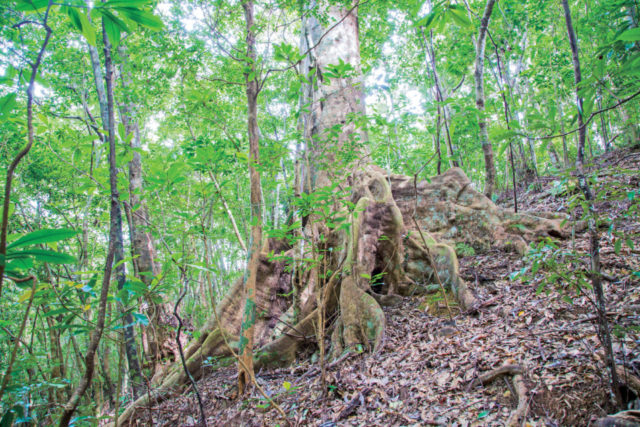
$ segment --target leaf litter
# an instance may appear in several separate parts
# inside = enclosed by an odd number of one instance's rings
[[[542,294],[536,291],[542,278],[541,271],[529,282],[512,276],[528,261],[512,253],[492,252],[460,258],[460,273],[478,297],[480,304],[474,314],[456,311],[453,324],[447,317],[430,313],[424,297],[404,298],[400,306],[384,308],[387,320],[385,343],[376,354],[353,354],[327,368],[327,395],[322,397],[318,364],[309,362],[311,349],[289,368],[266,370],[255,373],[259,383],[287,414],[290,425],[343,426],[399,425],[410,426],[438,425],[461,426],[504,425],[518,405],[518,391],[511,376],[504,376],[479,387],[476,380],[491,371],[508,365],[521,367],[525,394],[524,416],[517,424],[526,426],[587,425],[613,410],[606,371],[595,327],[595,311],[587,296],[577,295],[568,303],[556,286],[547,286]],[[640,322],[640,254],[626,245],[616,251],[614,239],[601,229],[603,271],[610,280],[604,281],[610,319],[615,331],[624,329],[625,333],[613,336],[617,363],[626,367],[632,375],[640,376],[639,326]],[[241,400],[231,400],[237,373],[233,365],[210,372],[198,384],[209,425],[250,426],[287,424],[257,391]],[[140,425],[196,426],[199,418],[193,390],[187,389],[162,403],[139,411],[136,422]],[[567,212],[566,197],[554,196],[552,190],[558,179],[541,177],[541,189],[519,191],[521,210]],[[636,248],[640,248],[640,225],[635,217],[625,215],[630,203],[622,201],[598,203],[597,210],[618,221],[618,226]],[[637,171],[640,167],[640,151],[620,150],[600,157],[598,165]],[[638,173],[600,175],[598,179],[624,191],[637,192],[640,187]],[[574,246],[584,254],[583,265],[575,268],[586,268],[588,260],[588,237],[584,232],[558,243],[562,249]]]

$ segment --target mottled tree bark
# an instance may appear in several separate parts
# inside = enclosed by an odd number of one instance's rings
[[[135,104],[126,92],[131,86],[131,77],[126,67],[128,55],[125,48],[122,44],[118,49],[120,58],[120,77],[125,99],[120,106],[121,119],[124,126],[126,135],[130,138],[130,147],[132,151],[132,159],[129,163],[129,209],[130,213],[127,217],[131,238],[131,250],[133,259],[134,273],[145,285],[149,292],[151,289],[153,281],[160,271],[156,258],[155,243],[151,234],[148,230],[150,223],[147,205],[144,195],[144,188],[142,158],[139,151],[142,147],[138,120],[135,109]],[[166,320],[170,318],[169,310],[163,302],[157,303],[149,296],[144,299],[148,307],[146,311],[149,321],[149,325],[143,328],[146,357],[156,373],[174,354],[167,345],[171,340],[173,335]]]
[[[244,288],[244,311],[240,337],[238,369],[238,394],[242,395],[247,387],[254,383],[253,358],[254,334],[256,318],[256,279],[262,242],[262,204],[260,174],[257,168],[259,161],[259,131],[257,119],[257,103],[259,91],[259,84],[256,65],[254,5],[252,0],[245,0],[243,4],[246,23],[246,32],[247,55],[251,72],[245,74],[247,102],[248,108],[249,162],[251,214],[252,220],[248,270]]]

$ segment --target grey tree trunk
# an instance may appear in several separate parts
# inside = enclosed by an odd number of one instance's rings
[[[306,30],[308,46],[312,48],[309,53],[310,57],[309,67],[314,70],[319,83],[313,89],[310,95],[311,113],[309,119],[309,163],[312,169],[309,177],[312,189],[322,187],[331,183],[331,175],[341,173],[335,152],[346,149],[352,150],[355,155],[362,158],[366,157],[366,148],[362,145],[367,136],[362,132],[357,131],[353,118],[354,114],[364,113],[364,94],[362,89],[358,29],[357,13],[353,12],[343,16],[345,12],[342,8],[331,6],[328,10],[328,19],[332,22],[341,22],[321,39],[325,30],[314,16],[308,17]],[[341,61],[352,66],[355,77],[337,78],[327,79],[323,74],[328,65],[337,64]],[[337,124],[342,124],[342,130],[336,138],[329,130]]]
[[[247,102],[248,110],[247,121],[249,141],[249,164],[250,186],[251,216],[252,220],[248,269],[244,287],[244,310],[238,354],[238,394],[243,395],[247,387],[252,385],[255,381],[253,363],[253,354],[256,308],[256,279],[262,244],[262,191],[260,173],[257,167],[259,163],[259,131],[257,117],[257,104],[259,92],[259,84],[256,66],[256,45],[254,11],[254,5],[252,0],[247,0],[242,3],[245,12],[247,55],[250,60],[251,73],[245,73]]]

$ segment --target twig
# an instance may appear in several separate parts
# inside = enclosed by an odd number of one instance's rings
[[[513,381],[518,399],[518,405],[515,411],[513,411],[506,423],[507,426],[512,426],[514,427],[519,425],[519,422],[526,412],[528,407],[527,397],[526,394],[527,390],[522,375],[518,374],[513,376]]]
[[[42,22],[27,22],[40,25],[45,29],[46,34],[35,61],[31,66],[31,75],[27,90],[27,143],[22,150],[18,153],[9,166],[6,177],[4,193],[4,198],[2,214],[2,222],[0,228],[0,254],[6,257],[8,219],[9,215],[11,188],[14,172],[20,162],[29,152],[34,142],[33,109],[35,82],[42,59],[52,34],[52,30],[47,23],[52,3],[53,2],[49,1]],[[0,264],[0,299],[2,295],[2,287],[6,263],[4,259]]]
[[[358,393],[337,416],[335,419],[335,422],[348,417],[356,408],[360,404],[364,404],[364,399],[370,392],[372,388],[366,388]]]
[[[489,384],[498,378],[505,375],[523,375],[523,368],[519,365],[514,365],[508,364],[492,370],[480,376],[472,381],[467,389],[469,390],[479,385],[485,385]]]

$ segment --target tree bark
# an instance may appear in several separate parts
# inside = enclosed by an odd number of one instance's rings
[[[581,75],[581,70],[578,49],[577,40],[572,23],[568,0],[562,0],[569,41],[572,55],[572,59],[574,71],[574,76],[576,99],[576,104],[578,111],[577,121],[579,132],[578,130],[577,153],[576,164],[577,168],[581,168],[584,163],[584,156],[586,136],[586,126],[584,126],[583,107],[583,100],[579,93],[579,86],[582,80]]]
[[[150,223],[147,203],[144,197],[144,191],[142,158],[139,151],[142,147],[138,120],[136,116],[135,105],[132,100],[128,99],[125,92],[125,101],[121,103],[120,112],[126,135],[131,139],[132,159],[129,163],[129,201],[130,213],[127,217],[131,236],[131,249],[135,274],[144,284],[150,293],[153,280],[159,273],[160,269],[155,259],[156,255],[155,243],[151,234],[148,230]],[[171,317],[164,303],[156,302],[148,295],[145,299],[148,307],[147,312],[149,320],[149,325],[143,328],[147,338],[146,343],[147,359],[156,372],[170,358],[173,352],[165,350],[165,344],[171,340],[173,335],[166,320]],[[125,47],[121,44],[119,51],[121,60],[120,67],[120,75],[122,88],[126,91],[131,87],[131,75],[125,68],[128,56]]]
[[[109,156],[109,170],[111,198],[111,225],[115,230],[113,237],[115,267],[118,290],[122,290],[126,280],[126,275],[124,257],[124,246],[122,230],[122,215],[120,203],[120,196],[117,184],[118,171],[116,161],[114,91],[115,74],[111,54],[111,44],[105,30],[103,20],[103,34],[105,65],[105,76],[107,101]],[[129,372],[134,396],[138,397],[143,391],[143,383],[135,338],[134,325],[135,321],[130,311],[123,315],[123,326],[126,354],[129,367]]]
[[[252,385],[254,379],[253,360],[254,333],[256,317],[256,278],[262,243],[262,207],[260,174],[257,168],[259,161],[259,131],[257,117],[257,103],[259,91],[259,83],[257,74],[256,63],[254,5],[253,0],[245,0],[243,4],[245,16],[247,33],[246,37],[248,64],[250,72],[245,74],[247,102],[248,108],[249,161],[251,216],[252,220],[248,270],[244,288],[244,311],[240,337],[238,369],[238,396],[243,395],[247,387]]]
[[[457,153],[452,142],[449,127],[448,109],[446,105],[441,105],[446,101],[447,97],[445,93],[438,74],[436,63],[435,51],[433,44],[433,31],[430,31],[429,36],[429,43],[427,46],[426,38],[423,28],[420,28],[425,50],[427,52],[434,81],[434,86],[436,94],[436,100],[438,103],[438,118],[441,118],[440,113],[442,113],[442,117],[444,124],[450,158],[449,162],[451,167],[459,167],[460,165],[457,158]]]
[[[483,83],[484,75],[484,60],[486,41],[486,37],[489,23],[495,0],[487,0],[483,16],[481,22],[476,48],[475,80],[476,100],[476,104],[478,111],[478,120],[480,131],[480,139],[483,151],[485,163],[485,186],[484,193],[487,197],[491,198],[495,189],[495,182],[496,172],[492,146],[489,138],[485,113],[485,100]]]

